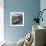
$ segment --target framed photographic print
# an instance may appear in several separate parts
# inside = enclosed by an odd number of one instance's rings
[[[10,12],[10,26],[24,26],[24,12]]]

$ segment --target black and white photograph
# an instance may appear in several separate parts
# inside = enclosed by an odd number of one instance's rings
[[[10,25],[13,26],[24,26],[24,12],[10,12]]]

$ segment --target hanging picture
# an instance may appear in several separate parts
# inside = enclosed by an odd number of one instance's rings
[[[24,26],[24,12],[10,12],[10,26]]]

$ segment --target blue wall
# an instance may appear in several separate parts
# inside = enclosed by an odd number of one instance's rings
[[[32,22],[34,18],[35,16],[36,18],[36,16],[35,12],[40,9],[40,0],[4,0],[4,30],[5,40],[10,41],[17,41],[21,38],[25,36],[32,28],[32,24],[34,24]],[[24,22],[24,26],[22,27],[14,27],[13,25],[13,27],[9,25],[10,23],[10,12],[17,12],[15,11],[20,12],[22,12],[20,11],[24,12],[24,19],[25,17]]]
[[[43,12],[42,18],[43,16],[43,21],[44,22],[40,21],[40,25],[44,26],[45,28],[46,26],[46,10]],[[40,3],[40,10],[43,11],[41,10],[46,9],[46,4],[46,0],[41,0]]]

